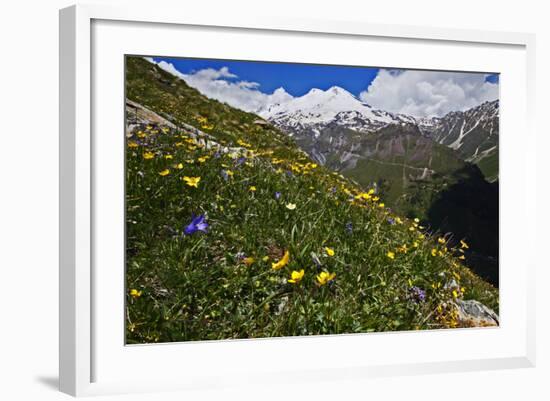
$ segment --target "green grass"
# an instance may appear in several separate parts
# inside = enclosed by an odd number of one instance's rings
[[[490,182],[494,182],[498,180],[499,162],[498,152],[495,152],[490,155],[480,160],[477,164],[480,169],[486,178]]]
[[[136,126],[128,140],[126,160],[127,264],[127,343],[137,343],[408,330],[455,327],[459,325],[450,306],[455,296],[476,299],[498,311],[498,291],[468,270],[456,256],[458,251],[446,248],[413,221],[393,215],[377,200],[349,180],[313,163],[283,134],[271,126],[263,127],[253,124],[256,116],[238,111],[204,97],[180,81],[173,87],[162,82],[173,78],[140,58],[127,58],[127,92],[130,99],[145,105],[155,112],[169,114],[173,122],[185,122],[205,131],[218,143],[240,149],[238,154],[203,145],[184,129],[171,129],[161,126]],[[189,235],[182,233],[194,215],[205,215],[209,225],[208,232]],[[426,299],[421,302],[410,298],[413,285],[426,290]],[[337,274],[331,282],[321,286],[316,277],[323,271]],[[289,263],[277,271],[271,267],[289,250]],[[288,283],[292,271],[302,270],[305,277],[297,284]],[[186,185],[183,176],[201,178],[197,188]],[[334,256],[328,256],[326,246],[334,250]],[[447,288],[454,279],[459,288]],[[221,171],[230,171],[233,175],[225,178]],[[294,211],[287,208],[287,204],[296,204]],[[167,169],[169,175],[158,174]]]

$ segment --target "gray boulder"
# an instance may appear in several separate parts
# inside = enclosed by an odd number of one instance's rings
[[[458,319],[462,327],[474,327],[499,326],[499,316],[494,311],[478,301],[474,300],[459,300],[461,299],[455,301],[458,314]]]

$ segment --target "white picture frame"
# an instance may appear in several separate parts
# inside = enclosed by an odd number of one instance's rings
[[[122,52],[140,54],[133,45],[127,50],[118,45],[127,39],[122,33],[131,29],[136,36],[143,29],[150,29],[149,36],[166,35],[174,30],[192,27],[196,36],[204,35],[204,43],[208,43],[208,31],[239,35],[244,40],[255,33],[305,37],[307,41],[333,37],[343,41],[368,39],[392,42],[407,41],[410,45],[435,44],[443,52],[446,46],[454,46],[454,51],[466,51],[468,47],[484,52],[499,48],[511,59],[509,79],[504,75],[503,86],[508,85],[507,91],[519,93],[513,104],[520,110],[501,124],[504,135],[509,127],[524,129],[523,145],[515,142],[513,136],[506,136],[501,158],[502,172],[510,178],[501,187],[501,219],[511,219],[501,233],[501,248],[512,261],[519,251],[531,256],[529,241],[515,236],[512,229],[533,228],[536,211],[527,202],[534,197],[536,172],[532,115],[534,111],[534,36],[529,34],[370,24],[363,22],[282,19],[264,16],[229,18],[213,13],[209,15],[189,15],[173,10],[150,7],[115,8],[107,6],[79,5],[60,10],[60,362],[60,390],[74,396],[174,389],[205,389],[215,386],[243,385],[252,378],[260,383],[279,378],[286,381],[350,377],[356,379],[385,375],[529,367],[535,364],[534,261],[525,256],[520,273],[501,269],[502,278],[501,297],[505,309],[501,327],[496,329],[438,332],[400,333],[272,339],[188,344],[154,345],[128,349],[118,337],[113,344],[122,353],[112,352],[105,339],[118,330],[117,315],[106,316],[97,298],[98,288],[118,303],[124,294],[115,295],[121,287],[105,288],[103,276],[94,270],[110,253],[97,253],[96,238],[106,226],[100,221],[102,212],[97,193],[105,193],[100,176],[102,166],[117,167],[116,155],[107,151],[107,143],[94,137],[94,127],[101,126],[102,112],[93,97],[101,96],[102,90],[94,94],[93,79],[103,80],[101,59]],[[154,375],[133,378],[118,374],[121,366],[136,360],[160,360],[176,353],[187,355],[185,377]],[[465,341],[494,344],[494,348],[480,348],[461,357],[460,345],[454,354],[444,352],[422,360],[405,353],[405,343],[416,344],[455,342],[459,336]],[[286,370],[274,360],[272,367],[264,366],[262,357],[279,355],[282,346],[311,357],[311,361]],[[389,345],[404,352],[398,358],[382,352],[367,358],[359,352],[354,359],[345,347],[366,347],[369,343],[382,350]],[[518,182],[522,190],[515,198],[522,215],[512,218],[507,212],[505,196],[515,194],[507,183]],[[341,357],[334,356],[326,362],[315,360],[313,349],[327,345],[340,350]],[[119,102],[123,89],[115,80],[113,105],[120,105],[119,113],[123,113],[123,103]],[[521,162],[517,170],[507,170],[513,150]],[[218,360],[220,367],[200,366],[199,355],[212,361]],[[512,101],[504,92],[502,114],[511,109]],[[118,80],[123,74],[118,57],[112,68]],[[430,64],[435,69],[449,67],[450,60],[440,60],[439,64]],[[467,69],[486,71],[481,60]],[[508,290],[511,280],[518,286],[515,296]],[[225,360],[232,357],[243,361],[224,365]],[[117,122],[113,129],[123,132],[122,119]],[[499,60],[498,50],[494,50],[493,64]],[[258,363],[253,367],[245,367],[246,361]],[[519,250],[510,246],[517,238]],[[105,37],[109,37],[113,46],[106,46]],[[119,360],[124,353],[128,353],[126,362]],[[214,48],[206,57],[218,54]],[[511,311],[506,321],[506,308]]]

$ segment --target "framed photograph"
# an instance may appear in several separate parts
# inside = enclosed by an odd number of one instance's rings
[[[531,242],[524,232],[532,232],[535,167],[531,123],[534,77],[532,35],[324,21],[266,18],[228,19],[221,16],[194,16],[149,9],[117,9],[101,6],[73,6],[60,12],[60,390],[74,395],[241,386],[252,380],[259,383],[375,377],[381,375],[527,367],[534,365],[534,291]]]

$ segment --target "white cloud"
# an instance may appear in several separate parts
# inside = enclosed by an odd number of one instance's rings
[[[238,76],[230,72],[228,67],[223,67],[218,70],[210,68],[194,71],[188,74],[184,74],[177,70],[173,64],[162,61],[156,63],[150,58],[145,58],[149,61],[157,65],[162,69],[175,76],[183,80],[190,86],[198,90],[206,96],[228,104],[233,107],[250,112],[255,112],[275,103],[283,103],[294,98],[281,87],[277,89],[271,94],[266,94],[259,91],[259,83],[241,80],[237,80]]]
[[[498,99],[498,84],[485,82],[486,74],[403,70],[387,70],[381,69],[367,90],[360,93],[360,99],[376,108],[392,112],[406,114],[419,117],[426,116],[442,116],[451,111],[464,110],[478,105],[485,101]]]
[[[420,117],[427,116],[442,116],[451,111],[464,110],[478,105],[485,101],[498,99],[498,84],[485,81],[486,74],[404,70],[394,69],[381,69],[366,91],[361,92],[358,98],[378,109]],[[295,98],[280,87],[270,94],[259,91],[260,83],[242,80],[226,67],[217,69],[208,68],[184,74],[177,70],[173,64],[162,61],[155,63],[153,59],[145,58],[171,74],[182,79],[190,86],[198,90],[204,95],[245,111],[256,112],[278,103],[285,103]]]

